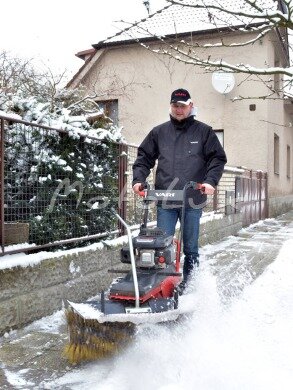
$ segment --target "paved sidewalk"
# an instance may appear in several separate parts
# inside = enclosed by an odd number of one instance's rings
[[[213,268],[217,275],[218,283],[221,287],[222,293],[227,296],[240,294],[246,285],[253,282],[265,269],[270,263],[274,261],[283,244],[286,240],[293,239],[293,210],[276,218],[268,219],[259,222],[239,231],[237,236],[224,238],[221,242],[205,246],[202,250],[205,259]]]
[[[13,332],[0,339],[0,389],[51,389],[49,383],[69,372],[77,368],[70,365],[61,354],[67,340],[66,326],[62,311],[54,315],[38,321],[23,329]],[[228,297],[241,292],[246,285],[258,277],[270,263],[274,261],[283,243],[287,240],[293,238],[293,210],[275,219],[268,219],[240,231],[238,236],[227,238],[220,242],[213,245],[208,245],[202,248],[202,258],[217,274],[222,287],[223,294]],[[70,389],[70,385],[62,385],[62,390]]]

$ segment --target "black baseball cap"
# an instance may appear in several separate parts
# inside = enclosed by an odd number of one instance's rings
[[[187,105],[188,105],[192,102],[191,97],[188,91],[185,89],[179,88],[181,89],[177,89],[172,92],[171,97],[170,103],[181,103]]]

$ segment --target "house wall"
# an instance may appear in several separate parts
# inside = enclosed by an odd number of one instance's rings
[[[293,111],[290,107],[289,111],[287,106],[281,95],[274,95],[275,99],[268,100],[268,110],[267,119],[268,127],[267,134],[268,152],[267,156],[269,177],[268,187],[269,197],[269,215],[274,216],[293,208],[293,180],[292,176],[293,150],[293,130],[292,125]],[[276,44],[276,36],[270,36],[267,47],[269,63],[284,67],[286,64],[281,62],[283,57],[280,46]],[[279,136],[279,171],[277,174],[274,169],[274,134]],[[291,151],[290,162],[290,173],[287,177],[287,146],[289,146]],[[283,76],[277,76],[281,85]]]
[[[106,49],[103,54],[82,80],[89,90],[93,89],[104,99],[118,99],[119,125],[123,126],[123,135],[129,143],[139,144],[154,126],[169,119],[169,101],[172,90],[181,87],[188,89],[198,110],[197,119],[209,124],[215,129],[224,129],[224,147],[226,151],[229,165],[267,171],[269,176],[269,196],[288,195],[293,193],[292,177],[286,178],[286,160],[285,145],[289,144],[293,153],[292,129],[283,126],[290,117],[284,110],[283,100],[265,100],[252,98],[261,95],[266,95],[268,91],[260,77],[236,74],[235,88],[229,94],[221,94],[214,89],[211,82],[212,76],[207,70],[191,65],[184,64],[171,58],[153,53],[138,45],[124,45]],[[222,58],[233,64],[243,63],[262,68],[274,65],[280,53],[276,48],[274,35],[264,36],[261,41],[245,47],[198,49],[201,55],[205,49],[214,61]],[[280,136],[280,175],[274,175],[273,157],[273,148],[274,132]],[[193,37],[193,43],[207,44],[220,40],[223,36],[211,35],[207,37]],[[242,41],[243,37],[237,33],[224,36],[225,44]],[[233,100],[236,96],[243,96],[250,99]],[[246,41],[253,38],[253,34],[245,36]],[[249,109],[253,103],[256,108],[254,112]],[[263,76],[263,80],[267,81],[271,78]],[[153,44],[152,48],[159,48]]]
[[[232,98],[238,95],[251,96],[266,92],[261,83],[254,81],[242,82],[248,76],[236,75],[236,87],[228,94],[221,94],[213,88],[211,80],[212,75],[197,67],[184,64],[164,56],[159,56],[138,45],[129,45],[120,47],[110,48],[100,60],[98,65],[92,69],[83,81],[89,88],[95,86],[97,94],[101,94],[105,91],[113,88],[115,75],[119,75],[120,80],[116,80],[116,93],[106,97],[110,99],[118,97],[119,123],[124,128],[123,133],[128,142],[139,144],[149,131],[156,125],[169,119],[169,101],[172,90],[181,86],[187,88],[190,92],[198,109],[198,119],[211,125],[216,129],[224,129],[224,140],[229,164],[235,166],[241,165],[252,168],[267,170],[267,124],[268,102],[258,100],[247,100],[232,102]],[[264,67],[267,56],[267,45],[257,43],[248,50],[241,48],[212,49],[213,58],[217,59],[224,57],[226,61],[249,63],[253,57],[253,66]],[[200,43],[211,43],[215,38],[201,39]],[[256,104],[256,111],[250,111],[248,106],[252,103]],[[235,36],[229,40],[239,42],[241,37]],[[251,142],[258,147],[252,149]],[[97,76],[100,81],[96,83]],[[120,85],[120,90],[117,94]]]
[[[268,161],[270,176],[268,189],[269,195],[269,216],[273,217],[288,210],[293,209],[293,170],[292,166],[293,162],[293,129],[291,124],[292,116],[285,112],[287,110],[281,110],[280,102],[276,103],[270,102],[271,109],[269,117],[271,122],[268,129]],[[280,143],[279,146],[279,172],[277,175],[274,171],[274,134],[278,134]],[[291,154],[290,159],[290,169],[289,176],[287,176],[287,146],[289,146]],[[283,126],[279,124],[283,122]]]

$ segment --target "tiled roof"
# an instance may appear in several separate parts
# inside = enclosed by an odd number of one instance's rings
[[[182,5],[168,5],[159,12],[155,13],[149,17],[138,22],[129,28],[127,24],[121,24],[119,33],[93,46],[97,48],[106,44],[117,43],[136,39],[149,38],[156,36],[161,36],[174,35],[183,33],[201,31],[232,26],[239,26],[261,22],[263,19],[241,16],[236,16],[225,13],[218,10],[207,8],[197,8],[185,6],[189,4],[210,4],[214,6],[220,5],[227,10],[256,13],[244,0],[182,0]],[[277,1],[273,0],[256,0],[256,4],[260,6],[265,12],[277,9]]]

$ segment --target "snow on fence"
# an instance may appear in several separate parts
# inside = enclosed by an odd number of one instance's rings
[[[117,219],[109,209],[118,205],[122,164],[123,156],[121,145],[105,138],[100,139],[83,133],[79,134],[32,123],[13,118],[1,117],[1,176],[0,221],[2,253],[11,253],[20,251],[19,247],[13,246],[21,244],[21,250],[28,250],[59,245],[78,245],[84,243],[92,237],[104,237],[108,231],[117,230]],[[29,232],[28,237],[24,238],[23,229]]]
[[[0,167],[1,171],[0,214],[0,238],[2,251],[0,255],[35,250],[43,248],[80,246],[109,236],[125,234],[123,229],[111,211],[111,206],[118,210],[120,215],[132,225],[137,225],[141,220],[141,201],[132,191],[132,166],[137,154],[137,146],[119,143],[82,134],[74,133],[12,118],[0,116],[1,132],[1,154]],[[245,211],[248,207],[246,203],[244,208],[242,201],[249,201],[248,197],[241,199],[236,193],[236,185],[246,187],[254,183],[250,174],[250,182],[240,179],[247,174],[247,170],[227,166],[214,196],[208,198],[206,210],[229,214],[238,212],[241,208]],[[155,168],[148,179],[150,185],[153,185]],[[155,206],[150,213],[151,218],[155,220]],[[247,195],[243,189],[242,197]]]

